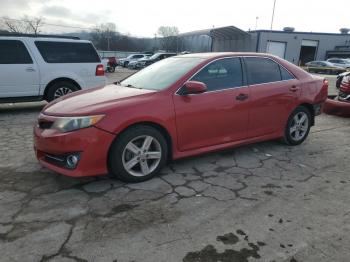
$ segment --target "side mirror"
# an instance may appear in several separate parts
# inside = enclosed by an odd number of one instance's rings
[[[182,90],[182,94],[185,95],[192,94],[196,94],[203,93],[207,91],[207,87],[205,83],[196,81],[189,81],[185,83]]]

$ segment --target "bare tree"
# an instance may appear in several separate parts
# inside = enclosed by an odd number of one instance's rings
[[[117,39],[116,25],[113,23],[104,23],[106,24],[101,24],[95,27],[92,33],[92,38],[94,42],[95,45],[99,48],[103,50],[111,50],[112,46],[115,45],[116,37]]]
[[[38,34],[40,33],[40,29],[43,25],[44,21],[40,16],[40,18],[32,17],[33,18],[26,16],[21,19],[14,19],[6,17],[2,18],[1,25],[1,27],[5,30],[9,32],[16,33],[25,33]]]
[[[162,48],[166,50],[167,51],[177,51],[178,47],[178,37],[179,31],[177,27],[173,26],[162,26],[158,28],[158,35],[162,36],[160,40]]]
[[[1,27],[5,30],[9,32],[16,33],[25,33],[26,31],[26,27],[24,22],[20,20],[17,20],[6,17],[3,17],[1,23]]]
[[[36,35],[40,33],[40,28],[43,26],[44,20],[42,17],[34,17],[32,18],[25,16],[24,19],[23,19],[27,27],[27,29],[26,27],[27,33],[31,33]]]

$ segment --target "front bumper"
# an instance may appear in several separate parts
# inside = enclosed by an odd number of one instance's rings
[[[103,175],[108,173],[107,165],[109,148],[116,136],[95,127],[91,127],[78,130],[72,132],[62,133],[52,129],[40,129],[37,125],[34,128],[34,147],[37,158],[42,165],[51,170],[64,175],[74,177],[79,177]],[[67,168],[64,166],[49,160],[53,157],[62,158],[63,155],[79,152],[79,161],[76,167],[72,169]]]

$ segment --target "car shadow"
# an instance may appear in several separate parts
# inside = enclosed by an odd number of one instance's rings
[[[48,102],[42,101],[40,102],[34,102],[14,103],[8,103],[0,104],[0,114],[5,113],[25,113],[36,112],[40,112],[47,103]]]

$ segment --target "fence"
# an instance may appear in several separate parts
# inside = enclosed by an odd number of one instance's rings
[[[114,57],[120,58],[124,58],[130,55],[130,54],[134,54],[138,52],[117,51],[101,51],[99,50],[98,52],[101,58]]]

